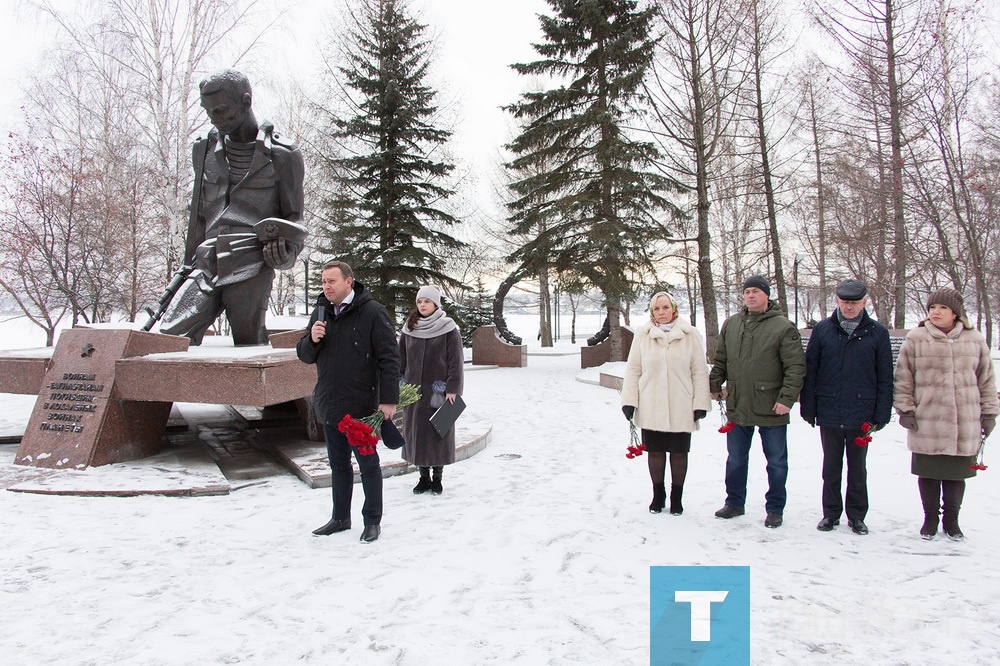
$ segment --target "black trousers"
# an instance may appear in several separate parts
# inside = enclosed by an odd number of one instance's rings
[[[347,520],[351,518],[351,507],[353,494],[354,478],[351,462],[352,449],[360,469],[361,480],[365,498],[362,510],[364,525],[379,525],[382,517],[383,509],[383,480],[377,451],[370,455],[360,455],[355,447],[350,446],[345,435],[334,426],[323,424],[331,471],[333,502],[333,518],[339,520]]]
[[[868,447],[857,446],[854,439],[864,434],[859,430],[821,427],[820,432],[824,457],[822,471],[823,485],[822,500],[824,517],[838,520],[845,509],[845,501],[841,494],[841,484],[845,454],[847,463],[846,513],[848,520],[864,520],[869,509],[866,462]]]

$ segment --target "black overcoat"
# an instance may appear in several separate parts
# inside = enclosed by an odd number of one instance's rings
[[[806,351],[806,376],[800,399],[800,414],[807,421],[814,419],[819,426],[856,430],[865,422],[884,424],[889,423],[893,398],[893,363],[888,329],[863,312],[861,321],[849,337],[841,326],[836,311],[830,317],[818,323],[811,333]]]
[[[354,281],[355,298],[339,315],[335,315],[333,306],[324,295],[320,295],[304,336],[297,343],[297,356],[303,362],[317,365],[317,382],[313,395],[314,407],[320,423],[336,426],[345,414],[360,419],[373,413],[380,404],[396,404],[399,399],[399,357],[395,332],[384,307],[372,299],[370,293],[360,282]],[[318,343],[312,343],[311,326],[322,316],[327,323],[325,337]]]

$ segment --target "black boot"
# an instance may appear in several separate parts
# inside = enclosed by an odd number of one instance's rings
[[[672,485],[670,495],[670,506],[669,510],[672,515],[681,515],[683,512],[682,500],[683,486],[676,485]]]
[[[420,467],[419,470],[420,477],[417,485],[413,489],[413,494],[422,494],[432,489],[432,485],[430,475],[430,467]]]
[[[965,490],[965,480],[946,480],[942,482],[943,498],[943,509],[942,528],[946,535],[953,540],[960,540],[965,538],[958,524],[958,518]]]
[[[920,530],[921,537],[926,540],[933,539],[938,530],[940,508],[941,480],[918,477],[918,485],[925,516],[925,520]]]
[[[441,483],[443,467],[439,466],[435,466],[433,469],[433,474],[430,487],[432,494],[439,495],[443,493],[442,481]]]
[[[666,499],[665,483],[653,483],[653,498],[649,508],[650,513],[660,513],[664,507]]]

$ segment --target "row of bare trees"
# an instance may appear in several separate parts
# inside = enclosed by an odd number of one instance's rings
[[[552,16],[612,12],[650,16],[651,62],[613,127],[599,109],[610,109],[598,88],[592,117],[597,120],[592,146],[583,133],[563,156],[542,152],[551,145],[530,137],[511,146],[537,152],[499,179],[518,185],[503,196],[517,233],[501,241],[484,230],[457,233],[469,246],[440,243],[449,223],[472,224],[461,211],[490,206],[444,200],[456,182],[438,182],[435,215],[421,217],[429,232],[385,230],[384,238],[402,238],[412,249],[449,261],[439,276],[459,300],[482,271],[507,257],[530,263],[543,288],[541,330],[548,341],[551,292],[580,293],[602,282],[610,315],[646,290],[665,285],[687,300],[712,348],[723,316],[739,306],[738,287],[749,273],[765,273],[774,284],[773,296],[799,323],[828,314],[832,286],[845,277],[857,277],[869,283],[873,308],[880,320],[898,327],[911,323],[932,287],[953,286],[964,293],[974,319],[992,340],[1000,276],[1000,86],[989,75],[995,54],[981,51],[983,29],[998,12],[978,0],[550,0],[546,28],[573,31],[573,19],[557,26]],[[59,29],[59,48],[26,80],[26,130],[8,138],[1,161],[5,203],[0,217],[0,287],[51,337],[60,317],[96,322],[116,315],[133,318],[157,292],[178,258],[190,190],[189,143],[203,125],[197,97],[197,80],[220,65],[245,67],[255,80],[275,79],[264,61],[248,60],[281,12],[263,10],[263,0],[115,0],[83,3],[75,15],[43,1],[35,7]],[[310,171],[312,191],[329,195],[352,155],[322,137],[330,134],[322,90],[286,93],[288,118],[276,117],[321,162],[338,167]],[[624,150],[640,149],[650,174],[631,179],[661,189],[654,197],[642,187],[619,199],[612,181],[594,181],[593,192],[564,193],[546,172],[582,155],[608,156],[594,172],[612,173]],[[561,83],[559,60],[513,110],[525,111],[521,129],[546,121],[549,100],[568,99],[582,90],[569,87],[550,96],[536,86]],[[356,14],[384,14],[384,5],[409,9],[399,0],[349,0]],[[595,235],[572,246],[557,234],[579,232],[592,198],[602,205],[585,219]],[[351,58],[344,53],[320,83],[342,91],[348,78],[339,68]],[[291,276],[278,298],[282,309],[302,283]],[[620,201],[637,208],[625,217]],[[521,65],[531,75],[546,68]],[[541,183],[552,190],[539,200]],[[557,33],[571,47],[573,36]]]

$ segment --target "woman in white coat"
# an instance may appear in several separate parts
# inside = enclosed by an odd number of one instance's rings
[[[649,471],[653,487],[653,500],[648,509],[653,513],[660,513],[665,505],[665,473],[667,454],[670,454],[671,480],[670,513],[676,515],[683,513],[682,498],[690,448],[691,432],[698,429],[698,422],[711,409],[706,354],[700,333],[687,321],[677,315],[677,308],[667,292],[656,292],[650,302],[650,321],[643,324],[635,331],[622,386],[622,412],[641,429],[642,442],[646,447]]]

